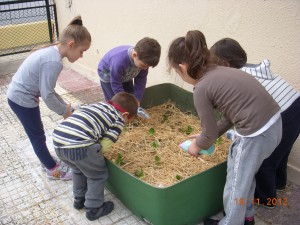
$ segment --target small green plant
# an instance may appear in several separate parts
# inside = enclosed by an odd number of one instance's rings
[[[176,175],[176,180],[182,180],[182,176],[178,175]]]
[[[155,164],[159,166],[160,164],[161,166],[161,160],[159,156],[157,154],[155,157]]]
[[[167,121],[169,117],[174,113],[168,110],[163,114],[163,122]]]
[[[156,133],[155,132],[154,128],[150,128],[148,131],[149,135],[152,136]]]
[[[216,145],[218,146],[221,145],[222,142],[222,140],[223,142],[222,137],[220,137],[216,139],[215,144]]]
[[[159,144],[155,141],[153,142],[152,142],[151,146],[154,148],[158,148],[159,146]]]
[[[121,153],[118,153],[117,155],[117,159],[115,161],[116,165],[119,165],[120,166],[124,164],[124,162],[123,157]]]
[[[139,171],[138,168],[136,171],[135,169],[134,175],[139,178],[140,178],[144,177],[144,173],[142,167]]]
[[[189,124],[184,130],[184,132],[188,135],[192,133],[193,129]]]

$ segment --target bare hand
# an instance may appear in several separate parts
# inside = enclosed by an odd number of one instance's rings
[[[200,134],[193,134],[195,135],[191,135],[190,134],[189,139],[193,139],[197,138]]]
[[[65,116],[64,115],[64,119],[67,119],[73,112],[72,111],[71,104],[67,104],[67,112]]]
[[[198,145],[196,144],[196,140],[194,140],[196,139],[192,140],[192,142],[188,149],[188,152],[191,156],[198,157],[199,149]]]

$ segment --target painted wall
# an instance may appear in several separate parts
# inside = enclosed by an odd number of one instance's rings
[[[92,35],[92,44],[90,49],[85,53],[83,58],[70,66],[74,69],[85,74],[92,79],[99,81],[96,71],[99,60],[110,49],[118,45],[127,44],[134,45],[137,41],[146,36],[157,39],[163,48],[160,62],[158,66],[150,70],[147,86],[168,82],[174,83],[183,88],[192,91],[191,85],[185,84],[175,75],[168,74],[166,70],[166,56],[169,45],[173,39],[185,35],[188,30],[201,30],[205,35],[209,47],[221,38],[230,37],[238,40],[248,54],[248,63],[258,63],[267,57],[271,62],[273,72],[279,74],[300,92],[300,56],[300,0],[246,0],[242,1],[232,0],[217,0],[213,1],[207,0],[166,0],[162,1],[154,0],[129,0],[125,1],[121,0],[102,1],[90,0],[61,0],[56,2],[57,6],[59,28],[60,32],[71,20],[75,16],[80,14],[85,25]],[[300,138],[298,138],[289,159],[289,171],[291,179],[300,185]]]

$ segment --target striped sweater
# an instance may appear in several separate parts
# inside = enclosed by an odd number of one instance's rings
[[[77,148],[89,146],[95,143],[100,141],[104,138],[107,138],[114,142],[116,142],[124,126],[124,121],[122,115],[111,105],[105,102],[96,103],[82,106],[77,110],[69,117],[60,124],[53,132],[53,139],[54,147],[59,148]]]
[[[281,112],[285,111],[300,95],[299,93],[281,77],[273,74],[270,69],[270,63],[268,59],[264,59],[262,63],[258,64],[247,64],[243,67],[241,69],[256,78],[265,88],[268,92],[278,104],[281,108]]]

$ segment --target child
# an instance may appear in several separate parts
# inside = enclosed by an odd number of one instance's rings
[[[194,138],[187,152],[191,155],[197,157],[199,149],[208,149],[215,141],[220,136],[234,125],[238,136],[231,146],[228,154],[226,183],[224,188],[223,199],[224,208],[226,215],[222,220],[205,219],[204,225],[214,224],[227,225],[254,224],[254,206],[252,202],[255,186],[255,181],[254,177],[260,166],[263,160],[269,156],[278,144],[281,138],[281,124],[280,109],[278,105],[267,92],[253,77],[249,76],[244,72],[236,69],[217,66],[210,62],[210,54],[206,42],[205,36],[199,31],[196,30],[188,32],[186,36],[175,39],[170,46],[168,53],[169,69],[174,69],[185,82],[194,85],[194,104],[201,122],[202,133],[197,135],[193,135]],[[216,108],[222,115],[219,121],[216,120],[214,112]]]
[[[79,210],[86,206],[86,218],[90,220],[95,220],[102,216],[109,214],[114,209],[114,205],[111,201],[104,202],[104,185],[108,175],[107,169],[102,152],[108,150],[112,143],[117,141],[125,123],[131,122],[137,113],[138,103],[137,99],[131,94],[124,92],[119,92],[110,101],[97,103],[89,105],[83,105],[77,110],[67,119],[60,124],[53,132],[53,141],[58,157],[72,168],[73,180],[74,208]]]
[[[116,47],[107,52],[101,60],[98,65],[98,74],[100,78],[100,82],[106,100],[111,99],[116,93],[124,91],[135,95],[139,102],[142,100],[143,95],[146,85],[148,71],[149,67],[154,67],[158,64],[161,52],[161,47],[159,43],[155,40],[151,38],[145,37],[139,41],[134,47],[126,45]]]
[[[271,155],[271,156],[264,160],[256,176],[256,181],[255,198],[258,204],[269,208],[273,208],[275,207],[273,199],[276,199],[276,190],[284,190],[287,183],[287,167],[288,157],[291,151],[293,145],[299,135],[300,129],[300,94],[282,78],[273,74],[270,69],[270,61],[265,59],[261,64],[246,64],[247,60],[247,54],[237,41],[230,38],[224,38],[214,44],[210,50],[214,59],[221,65],[240,69],[248,73],[258,80],[265,88],[281,108],[282,124],[282,138],[280,143]]]
[[[91,42],[91,36],[87,29],[82,24],[81,16],[74,18],[70,23],[63,31],[59,38],[58,43],[40,49],[35,51],[27,57],[13,77],[7,92],[8,104],[21,122],[37,156],[46,170],[47,178],[54,179],[68,180],[72,179],[69,168],[53,159],[46,145],[46,139],[41,118],[39,104],[39,97],[41,97],[49,109],[66,118],[72,114],[72,108],[70,104],[65,103],[61,97],[54,90],[58,77],[63,67],[62,58],[66,57],[70,62],[74,62],[78,59],[83,56],[83,52],[89,49]]]

